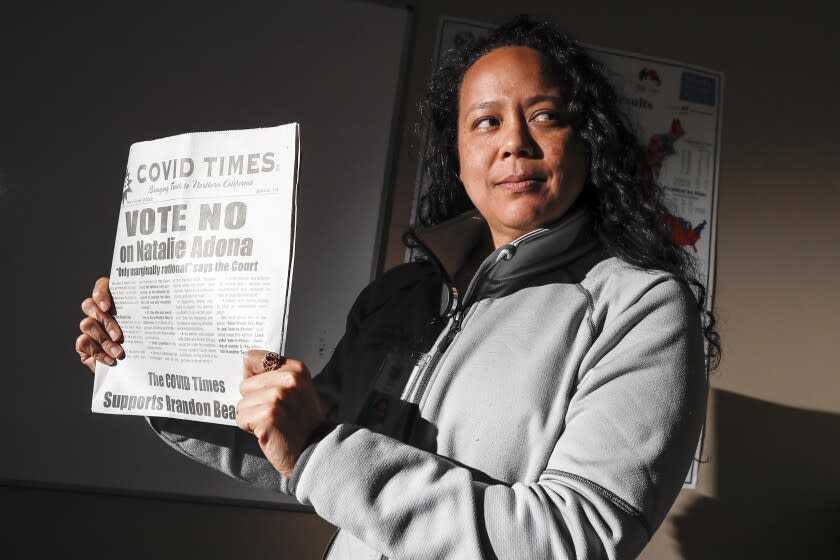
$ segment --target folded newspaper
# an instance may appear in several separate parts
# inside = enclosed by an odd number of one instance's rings
[[[294,257],[297,177],[299,158],[299,125],[290,124],[271,128],[186,134],[133,144],[129,153],[110,279],[117,319],[124,332],[125,359],[113,367],[97,362],[91,410],[99,413],[159,416],[235,425],[235,405],[241,397],[237,389],[242,377],[242,353],[256,347],[284,352]]]

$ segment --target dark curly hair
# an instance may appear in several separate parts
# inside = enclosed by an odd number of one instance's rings
[[[460,86],[467,70],[482,56],[497,48],[508,46],[526,46],[551,56],[562,75],[567,93],[571,126],[586,145],[589,167],[581,202],[590,204],[595,218],[595,231],[607,252],[640,269],[666,271],[694,289],[702,316],[708,367],[713,370],[719,363],[721,348],[713,313],[706,309],[706,289],[698,279],[693,258],[673,240],[661,189],[640,153],[639,140],[618,105],[618,97],[605,77],[602,67],[582,48],[549,22],[519,16],[484,37],[465,42],[447,53],[441,66],[434,75],[421,102],[419,128],[425,130],[427,135],[424,168],[430,183],[420,202],[418,218],[423,226],[439,223],[473,207],[458,176],[457,126]]]

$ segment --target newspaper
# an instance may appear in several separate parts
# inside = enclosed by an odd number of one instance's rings
[[[113,367],[97,362],[91,411],[102,413],[168,417],[235,425],[235,406],[240,397],[238,386],[242,377],[242,353],[254,347],[284,352],[294,256],[297,180],[299,159],[299,126],[295,123],[271,128],[185,134],[131,145],[124,184],[110,279],[117,319],[124,332],[125,359]]]

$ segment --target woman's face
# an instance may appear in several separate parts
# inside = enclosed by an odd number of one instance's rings
[[[586,178],[585,144],[576,136],[567,122],[568,114],[562,81],[553,68],[551,59],[539,51],[526,47],[513,46],[496,49],[476,61],[466,72],[460,89],[458,123],[458,147],[461,179],[471,200],[488,223],[496,248],[559,218],[570,208],[581,192]]]

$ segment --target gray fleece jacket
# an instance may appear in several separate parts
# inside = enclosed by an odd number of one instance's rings
[[[636,270],[618,259],[605,257],[592,233],[589,213],[583,208],[568,215],[551,228],[537,230],[495,251],[484,261],[464,294],[458,294],[447,281],[487,226],[475,215],[465,215],[417,235],[433,256],[430,262],[406,264],[391,270],[363,291],[350,312],[346,332],[327,367],[314,379],[331,420],[305,449],[289,481],[273,470],[250,435],[230,427],[156,418],[149,422],[168,443],[183,453],[238,479],[291,494],[340,529],[326,557],[333,559],[497,558],[501,559],[634,558],[663,520],[682,485],[694,453],[704,418],[707,387],[698,304],[689,288],[665,273]]]

